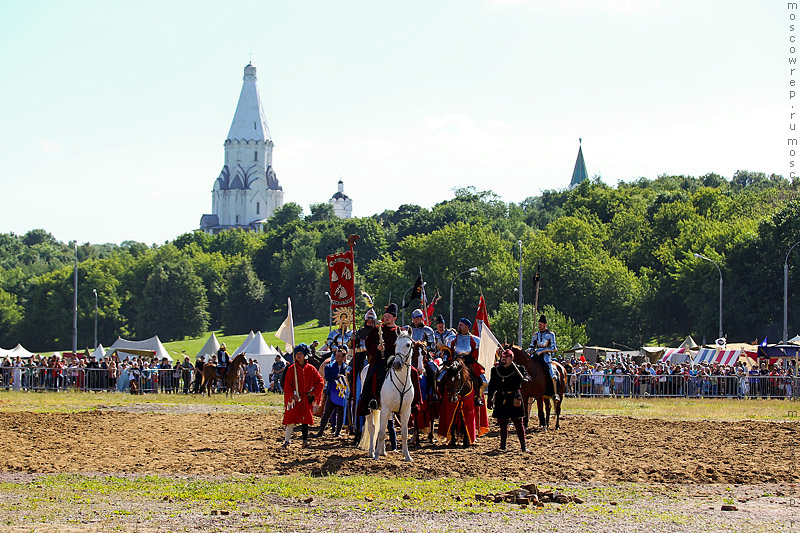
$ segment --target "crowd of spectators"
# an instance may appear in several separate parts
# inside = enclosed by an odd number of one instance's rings
[[[725,397],[740,398],[759,397],[790,398],[800,396],[793,360],[785,360],[772,364],[748,365],[744,362],[728,365],[702,363],[694,366],[690,361],[679,364],[664,362],[651,363],[647,360],[637,364],[630,355],[612,354],[606,360],[592,364],[574,358],[569,361],[573,369],[568,385],[569,394],[577,396],[611,396],[634,397],[662,396],[697,397]]]
[[[139,357],[127,357],[123,359],[115,352],[109,356],[99,359],[92,357],[65,358],[58,353],[48,357],[36,355],[26,360],[5,358],[0,367],[0,385],[7,390],[73,390],[116,391],[127,392],[133,389],[137,392],[146,393],[184,394],[204,392],[195,370],[202,370],[202,362],[193,365],[188,355],[173,362],[166,357],[160,361]],[[241,369],[242,389],[248,392],[264,392],[264,386],[260,368],[257,362],[251,358],[246,366]],[[216,363],[214,355],[208,362]]]

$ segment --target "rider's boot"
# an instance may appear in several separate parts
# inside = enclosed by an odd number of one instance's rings
[[[554,393],[552,398],[556,401],[560,401],[561,399],[559,395],[558,394],[558,384],[557,379],[556,377],[552,377],[553,389]]]
[[[480,377],[475,376],[473,379],[473,387],[475,398],[475,406],[480,406],[484,405],[483,396],[481,393],[481,390],[483,383]]]

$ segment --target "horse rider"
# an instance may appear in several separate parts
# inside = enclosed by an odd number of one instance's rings
[[[479,406],[483,405],[481,390],[486,381],[484,368],[477,362],[478,356],[478,350],[480,343],[480,339],[471,333],[472,324],[470,320],[466,318],[460,318],[458,325],[458,331],[451,341],[450,347],[455,357],[460,357],[470,371],[472,379],[475,396],[475,405]]]
[[[304,342],[294,347],[294,363],[287,368],[284,389],[285,412],[282,423],[286,426],[285,440],[282,447],[287,448],[295,425],[301,424],[302,438],[302,445],[305,449],[308,445],[308,426],[313,423],[313,417],[312,406],[315,402],[320,403],[323,398],[322,391],[324,385],[322,377],[313,365],[306,362],[310,353],[310,349]]]
[[[346,346],[349,342],[353,334],[353,330],[347,329],[347,325],[343,325],[338,329],[332,330],[328,336],[323,347],[322,352],[326,351],[335,352],[336,349],[341,346]]]
[[[370,308],[366,313],[364,317],[364,326],[357,330],[355,334],[355,351],[349,365],[350,379],[351,408],[348,411],[348,416],[355,416],[355,410],[358,399],[356,395],[357,390],[356,383],[367,361],[367,357],[366,340],[369,332],[375,328],[376,315],[374,309]],[[356,419],[351,421],[354,437],[355,435],[354,445],[357,445],[360,440],[362,427]]]
[[[527,451],[525,431],[523,422],[524,408],[521,387],[524,380],[524,369],[513,362],[514,354],[510,349],[505,349],[501,355],[500,364],[492,368],[488,388],[488,407],[493,409],[492,416],[497,419],[500,427],[500,450],[506,450],[509,420],[513,423],[523,452]]]
[[[395,355],[395,346],[398,335],[398,328],[396,321],[398,306],[394,303],[390,303],[385,309],[382,322],[368,333],[365,343],[369,365],[368,373],[363,385],[358,407],[358,416],[367,416],[370,409],[377,409],[379,393],[385,374],[386,363],[389,358]]]
[[[222,383],[225,384],[225,379],[224,379],[228,372],[228,368],[230,364],[230,356],[227,351],[225,343],[222,343],[217,353],[217,362],[216,371],[218,376],[222,379]]]
[[[429,326],[425,325],[423,320],[424,314],[421,309],[416,309],[411,313],[412,321],[410,326],[411,330],[412,340],[417,341],[424,341],[429,351],[433,351],[435,348],[434,330]]]
[[[535,360],[539,356],[539,360],[552,380],[553,390],[553,397],[555,401],[559,401],[557,378],[552,362],[552,356],[557,350],[556,338],[555,333],[548,329],[546,316],[541,314],[538,324],[538,330],[533,335],[528,351]]]

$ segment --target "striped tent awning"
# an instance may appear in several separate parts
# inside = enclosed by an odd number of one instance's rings
[[[723,365],[732,365],[737,362],[741,354],[741,350],[718,350],[711,348],[701,348],[697,355],[695,357],[693,362],[695,365],[703,363],[707,363],[711,364],[715,363]]]

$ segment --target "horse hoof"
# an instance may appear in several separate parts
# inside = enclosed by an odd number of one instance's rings
[[[404,459],[404,461],[408,462],[412,462],[413,460],[410,456],[406,456]]]

